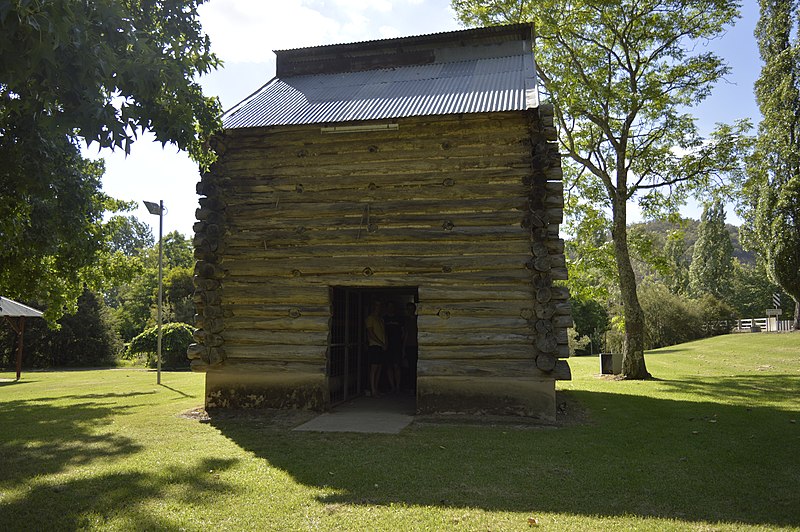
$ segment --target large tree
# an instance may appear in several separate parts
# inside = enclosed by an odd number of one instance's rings
[[[743,235],[745,243],[760,254],[765,263],[768,276],[795,300],[795,329],[800,329],[800,36],[800,14],[797,0],[760,0],[761,14],[755,32],[764,65],[755,86],[755,93],[763,118],[759,126],[755,155],[750,159],[749,178],[744,187],[742,215],[748,223]]]
[[[689,284],[691,292],[695,296],[710,294],[720,300],[728,300],[730,296],[734,270],[733,255],[733,247],[730,236],[725,223],[725,211],[721,201],[717,200],[706,205],[703,210],[689,270]]]
[[[92,272],[109,246],[104,237],[103,212],[120,206],[101,193],[102,164],[84,159],[79,148],[83,142],[128,151],[139,134],[148,130],[162,143],[172,143],[203,164],[210,160],[203,141],[218,126],[218,100],[204,96],[196,78],[219,64],[201,30],[196,8],[203,0],[76,0],[44,1],[8,0],[0,3],[0,196],[0,294],[46,304],[48,318],[55,319],[68,308],[73,310],[84,285],[99,278]]]
[[[107,299],[115,318],[119,334],[125,342],[129,341],[147,327],[156,325],[158,284],[158,245],[153,243],[148,230],[144,242],[150,241],[151,245],[146,248],[129,241],[124,245],[131,250],[124,255],[134,274],[116,286],[107,295]],[[194,289],[192,279],[194,263],[192,241],[176,231],[164,235],[163,241],[164,293],[166,305],[163,318],[166,322],[173,321],[193,322],[194,308],[192,297]]]
[[[664,281],[672,294],[681,295],[686,295],[689,291],[689,270],[691,263],[691,257],[687,254],[688,248],[684,228],[680,228],[669,231],[666,236],[666,241],[664,245],[664,256],[668,266]]]
[[[106,228],[111,249],[114,251],[118,251],[128,257],[140,256],[144,250],[153,246],[155,242],[153,234],[149,226],[141,221],[133,215],[118,215],[111,216],[106,224]]]
[[[581,168],[575,188],[586,200],[611,210],[611,230],[625,322],[625,349],[622,374],[627,378],[648,378],[643,351],[644,318],[638,296],[628,243],[627,203],[638,200],[647,215],[675,207],[685,194],[685,184],[709,181],[735,162],[716,148],[732,146],[733,128],[722,129],[710,142],[704,142],[687,110],[707,96],[715,82],[728,71],[723,60],[704,49],[702,43],[719,35],[738,15],[738,2],[726,0],[619,0],[609,1],[566,0],[452,0],[452,4],[464,25],[482,25],[534,21],[536,37],[534,53],[543,90],[555,105],[561,151]]]

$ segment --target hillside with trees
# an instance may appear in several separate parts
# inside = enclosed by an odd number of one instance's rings
[[[782,290],[768,278],[765,266],[755,253],[743,249],[739,237],[739,228],[725,222],[725,212],[717,205],[707,207],[702,220],[675,218],[632,224],[629,228],[632,260],[647,325],[645,343],[648,349],[670,345],[728,331],[728,326],[719,326],[719,321],[763,317],[766,309],[772,307],[772,295]],[[569,286],[572,296],[576,338],[582,339],[575,344],[579,353],[620,349],[621,300],[615,289],[611,259],[611,234],[585,213],[593,211],[589,208],[570,218],[573,237],[566,244],[570,274]],[[711,261],[726,265],[721,268],[712,268]],[[790,298],[784,294],[783,299],[788,302]],[[594,216],[603,216],[598,210]]]

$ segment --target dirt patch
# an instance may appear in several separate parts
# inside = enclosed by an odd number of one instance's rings
[[[576,399],[568,392],[560,391],[556,391],[556,402],[557,406],[556,421],[556,426],[563,427],[567,427],[585,425],[591,423],[591,418],[588,411],[582,403]]]
[[[210,418],[204,407],[200,406],[186,411],[181,413],[176,416],[182,418],[194,420],[202,422],[209,422]]]

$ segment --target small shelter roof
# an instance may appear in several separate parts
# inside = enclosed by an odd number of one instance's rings
[[[0,316],[17,317],[42,317],[43,313],[40,311],[28,306],[7,298],[0,296]]]
[[[308,124],[323,124],[420,116],[524,110],[538,105],[535,69],[532,52],[532,28],[528,23],[384,40],[277,51],[277,76],[222,116],[225,129]]]

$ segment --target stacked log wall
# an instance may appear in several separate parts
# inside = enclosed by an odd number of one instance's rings
[[[325,407],[326,395],[324,375],[331,313],[330,286],[418,286],[420,410],[451,409],[451,404],[436,391],[452,383],[479,388],[473,379],[503,387],[516,378],[546,383],[568,376],[568,368],[556,360],[568,355],[566,329],[571,324],[567,291],[552,282],[566,277],[562,242],[557,234],[564,210],[560,163],[553,141],[552,110],[544,109],[522,112],[400,119],[396,130],[334,134],[322,133],[319,126],[293,126],[229,131],[218,140],[219,160],[197,188],[204,195],[198,215],[206,216],[205,208],[216,215],[219,246],[207,254],[208,220],[199,221],[195,241],[198,250],[198,315],[212,308],[221,332],[199,331],[195,369],[238,374],[244,383],[256,373],[269,374],[296,387],[288,399],[289,387],[275,393],[240,392],[237,400],[215,389],[217,404],[263,403],[272,406]],[[208,304],[208,293],[220,294],[220,305]]]

